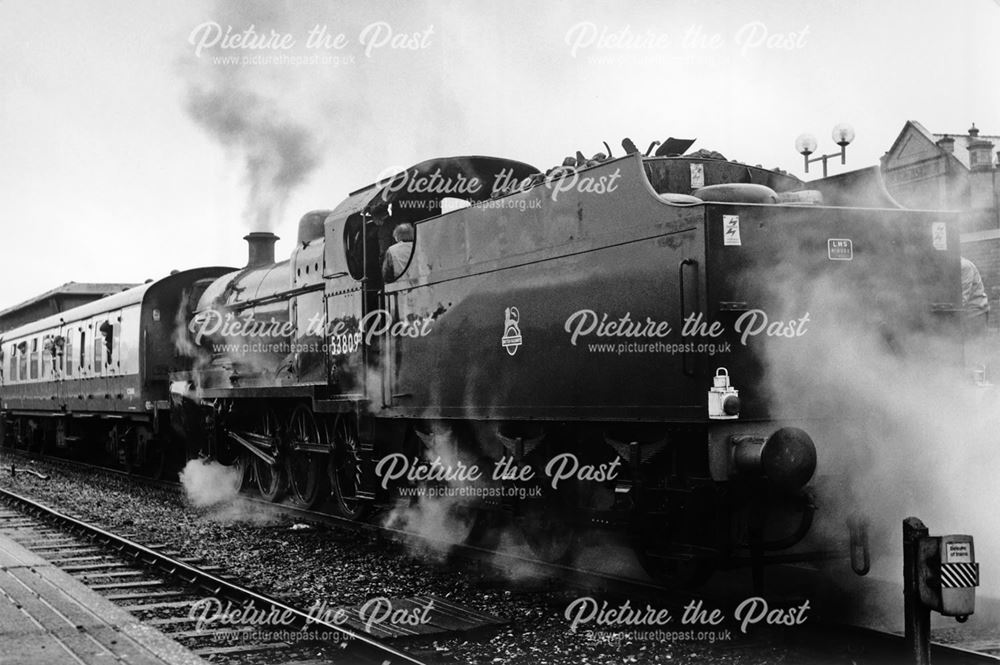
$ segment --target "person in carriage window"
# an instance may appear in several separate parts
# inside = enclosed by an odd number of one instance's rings
[[[413,243],[415,234],[413,225],[409,223],[400,223],[393,231],[394,244],[389,247],[384,258],[382,269],[383,276],[385,283],[393,282],[407,269],[413,249]]]

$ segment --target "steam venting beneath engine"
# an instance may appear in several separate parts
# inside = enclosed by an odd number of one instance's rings
[[[237,498],[242,480],[242,471],[234,467],[221,465],[217,462],[198,459],[189,461],[181,472],[179,478],[189,502],[196,507],[202,508],[230,502]]]
[[[434,559],[444,561],[452,546],[464,542],[470,536],[474,523],[474,500],[464,496],[445,493],[428,493],[428,486],[418,487],[413,497],[401,497],[381,523],[384,527],[420,535],[416,538],[404,537],[404,543],[418,555],[427,555]],[[424,457],[429,460],[437,460],[446,467],[455,467],[471,462],[462,456],[452,433],[441,426],[428,434],[419,435],[426,449]],[[453,483],[445,483],[446,488]]]
[[[194,507],[198,509],[203,518],[209,521],[225,524],[247,523],[257,525],[263,525],[281,523],[281,514],[276,510],[244,499],[239,494],[244,472],[240,467],[223,465],[216,461],[198,458],[188,461],[179,476],[187,501]]]

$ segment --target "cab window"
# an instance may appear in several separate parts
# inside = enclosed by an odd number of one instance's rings
[[[353,279],[360,281],[366,278],[370,281],[380,279],[378,267],[380,254],[377,224],[370,222],[366,223],[361,214],[355,214],[348,218],[344,230],[344,245],[348,270]],[[378,286],[370,283],[369,286]]]

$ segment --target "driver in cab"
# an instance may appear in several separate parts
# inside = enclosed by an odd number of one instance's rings
[[[411,257],[415,232],[412,223],[400,223],[393,231],[393,238],[396,242],[388,248],[383,263],[382,272],[385,283],[391,282],[398,278],[406,269]]]

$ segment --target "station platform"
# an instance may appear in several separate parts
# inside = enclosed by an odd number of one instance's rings
[[[133,616],[58,568],[0,533],[0,665],[63,665],[67,663],[126,663],[133,665],[207,665],[205,661],[156,629],[142,624]]]

